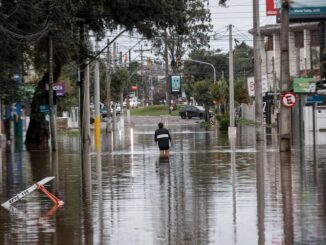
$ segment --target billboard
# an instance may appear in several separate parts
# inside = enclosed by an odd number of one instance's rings
[[[179,75],[171,75],[170,78],[170,86],[171,90],[170,88],[171,93],[176,93],[174,94],[181,93],[181,76]]]
[[[311,1],[303,0],[295,0],[290,3],[289,14],[290,20],[295,21],[302,21],[321,20],[326,20],[326,1],[320,0],[309,0]],[[281,6],[281,0],[274,0],[277,1],[277,6],[280,10]]]
[[[276,4],[276,0],[266,0],[266,15],[269,16],[277,16],[278,14],[278,9]]]
[[[314,80],[314,78],[294,78],[293,81],[293,91],[296,93],[315,93],[316,89],[316,84]]]

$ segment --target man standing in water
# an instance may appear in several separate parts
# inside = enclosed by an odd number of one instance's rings
[[[155,142],[157,143],[160,150],[160,156],[163,157],[169,157],[169,151],[170,145],[170,141],[172,145],[172,140],[169,133],[168,129],[164,128],[162,123],[161,121],[158,125],[159,129],[158,128],[155,132]]]

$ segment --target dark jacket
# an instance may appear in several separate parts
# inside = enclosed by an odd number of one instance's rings
[[[171,138],[168,130],[164,128],[160,128],[155,131],[155,142],[157,142],[159,147],[160,148],[169,148],[169,141],[171,141]]]

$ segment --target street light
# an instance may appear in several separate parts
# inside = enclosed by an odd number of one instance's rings
[[[214,83],[216,83],[216,70],[213,64],[210,63],[197,60],[194,60],[189,58],[185,61],[190,61],[203,64],[209,65],[213,68],[214,76]]]

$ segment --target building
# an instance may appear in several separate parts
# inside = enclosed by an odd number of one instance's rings
[[[290,75],[291,77],[310,76],[314,76],[318,81],[320,72],[320,47],[319,22],[312,22],[310,23],[296,23],[290,24],[289,31],[289,45]],[[267,75],[268,79],[268,86],[272,92],[274,84],[278,87],[278,83],[280,79],[281,60],[280,59],[280,24],[276,24],[274,25],[268,25],[261,28],[261,33],[262,41],[261,48],[261,67],[262,75]],[[274,71],[276,80],[274,82],[273,76]]]

